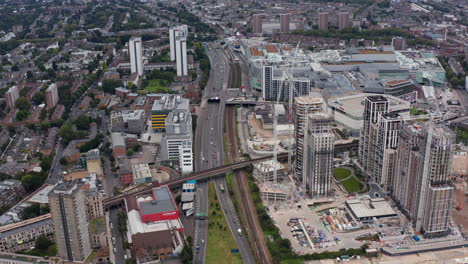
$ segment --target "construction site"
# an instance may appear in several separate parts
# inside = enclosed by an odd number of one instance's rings
[[[362,193],[351,192],[343,183],[351,177],[355,177],[359,181],[354,172],[343,178],[333,175],[330,184],[330,194],[322,197],[311,197],[297,172],[297,156],[293,159],[279,161],[275,159],[254,164],[252,175],[258,186],[260,194],[270,216],[280,231],[281,236],[290,240],[293,250],[299,254],[304,254],[354,248],[358,248],[366,243],[372,248],[379,248],[389,254],[407,254],[437,249],[441,250],[459,246],[464,243],[463,226],[467,226],[466,204],[466,186],[461,177],[454,179],[455,196],[453,220],[450,224],[451,232],[446,237],[430,239],[425,238],[415,231],[410,221],[399,209],[397,204],[389,197],[376,197],[369,195],[376,192],[376,187],[363,182]],[[292,140],[296,136],[289,133],[289,126],[310,127],[307,120],[290,124],[284,106],[280,107],[268,103],[254,108],[237,108],[238,131],[242,142],[241,151],[257,157],[273,152],[274,156],[299,148]],[[259,144],[260,138],[264,146],[269,143],[269,148],[260,150],[253,147],[255,143]],[[343,159],[334,157],[334,164],[342,164]],[[303,137],[301,148],[307,139]],[[242,140],[246,137],[251,140]]]

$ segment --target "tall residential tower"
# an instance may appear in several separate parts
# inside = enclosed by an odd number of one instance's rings
[[[424,123],[412,122],[405,122],[401,130],[398,149],[398,156],[397,171],[393,187],[393,196],[400,205],[403,211],[411,220],[414,225],[416,230],[421,232],[428,237],[435,237],[447,235],[449,231],[450,214],[454,189],[449,177],[453,156],[455,137],[454,133],[444,125],[435,125],[429,122]]]
[[[88,227],[88,222],[86,210],[86,196],[79,183],[72,181],[58,184],[49,194],[49,198],[51,213],[55,232],[55,240],[57,244],[58,256],[63,260],[72,262],[75,261],[81,262],[85,260],[92,251]]]
[[[289,33],[290,29],[290,14],[288,13],[286,14],[281,14],[280,17],[280,32],[283,33]]]
[[[188,26],[186,25],[179,25],[181,26],[174,27],[170,29],[169,30],[170,53],[170,59],[171,61],[175,61],[176,59],[176,38],[179,37],[187,37],[188,35]]]
[[[323,12],[319,13],[319,18],[318,29],[320,30],[327,31],[328,29],[328,18],[329,14],[326,12]]]
[[[334,119],[330,114],[324,113],[316,113],[308,115],[308,126],[305,140],[307,143],[307,155],[306,164],[304,164],[306,176],[303,185],[306,189],[309,196],[313,198],[318,198],[329,197],[332,193],[331,183],[333,166],[334,146],[334,136],[332,129],[334,123]]]
[[[131,68],[131,73],[137,73],[141,77],[144,73],[143,56],[143,52],[142,41],[141,37],[132,37],[129,41],[128,45],[129,51],[130,60]]]
[[[257,34],[261,34],[263,29],[262,26],[263,14],[255,14],[253,15],[252,24],[252,29],[253,33]]]
[[[323,104],[324,102],[322,96],[301,96],[294,99],[294,114],[295,124],[296,152],[295,164],[296,172],[299,177],[305,177],[305,174],[303,174],[304,157],[307,157],[306,150],[308,148],[304,148],[304,129],[306,125],[306,119],[309,114],[313,113],[317,113],[323,111]]]

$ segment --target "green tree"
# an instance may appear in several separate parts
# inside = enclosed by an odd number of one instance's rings
[[[127,156],[133,156],[134,155],[134,151],[132,149],[128,149],[127,152]]]
[[[41,186],[43,182],[40,176],[35,174],[27,174],[21,177],[21,182],[23,186],[27,192],[32,192],[36,190]]]
[[[31,105],[29,101],[25,98],[23,97],[21,97],[17,99],[15,103],[16,108],[21,111],[28,111],[30,109]]]
[[[87,130],[89,129],[89,125],[92,121],[92,119],[89,115],[85,114],[81,114],[75,121],[74,123],[78,129],[83,130]]]
[[[44,157],[40,163],[40,167],[41,167],[43,171],[49,171],[52,165],[53,159],[53,155],[48,156]]]
[[[452,76],[454,77],[450,78],[450,81],[449,81],[452,86],[453,87],[457,87],[459,83],[459,81],[457,77],[456,76]]]
[[[68,165],[68,162],[66,158],[64,157],[62,157],[59,162],[60,162],[61,165],[64,166]]]
[[[38,105],[44,102],[45,100],[45,93],[41,91],[40,91],[36,93],[35,93],[32,99],[32,100],[34,103],[34,104]]]
[[[140,151],[142,147],[141,144],[136,144],[133,146],[133,150],[136,152]]]
[[[122,82],[118,80],[107,79],[102,82],[102,88],[105,93],[115,94],[115,88],[122,87],[124,86]]]
[[[45,236],[40,236],[36,239],[35,244],[35,248],[41,250],[45,251],[46,250],[52,245],[53,245],[53,242]]]

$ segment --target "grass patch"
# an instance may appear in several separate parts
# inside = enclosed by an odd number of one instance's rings
[[[344,188],[345,188],[348,193],[359,192],[362,188],[363,187],[361,182],[359,182],[356,178],[352,177],[344,181],[340,182]]]
[[[243,263],[239,253],[232,254],[230,250],[238,247],[227,223],[216,194],[214,183],[210,183],[208,192],[209,202],[209,222],[206,257],[206,263],[211,264],[220,263],[220,260],[223,260],[223,263],[239,264]]]
[[[344,168],[337,168],[333,170],[334,177],[335,176],[338,180],[342,180],[346,178],[350,175],[351,175],[351,170]]]
[[[32,256],[45,257],[53,257],[57,255],[57,248],[56,244],[51,244],[53,245],[49,246],[47,250],[42,250],[37,248],[31,249],[33,250],[25,251],[18,252],[16,253],[23,254]]]
[[[155,79],[151,79],[153,80],[148,80],[148,84],[145,88],[146,91],[152,93],[166,93],[170,91],[168,87],[166,86],[166,82],[163,80]]]

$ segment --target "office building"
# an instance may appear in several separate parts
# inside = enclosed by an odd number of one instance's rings
[[[143,50],[142,41],[141,37],[131,37],[128,44],[131,68],[131,73],[137,73],[137,75],[141,76],[144,74],[143,55]]]
[[[187,37],[188,35],[188,26],[186,25],[179,25],[181,26],[174,27],[170,29],[169,30],[170,53],[170,59],[171,61],[175,61],[176,59],[176,38],[179,37]]]
[[[178,36],[180,37],[176,37],[175,43],[176,67],[177,75],[178,77],[187,76],[188,74],[187,53],[187,49],[186,44],[187,46],[187,41],[186,37]]]
[[[262,28],[263,18],[263,14],[255,14],[253,15],[252,24],[252,30],[254,34],[261,34],[263,30]]]
[[[346,12],[340,12],[338,16],[338,26],[339,30],[345,29],[346,28],[350,26],[350,13]]]
[[[159,132],[164,132],[166,128],[166,119],[170,112],[174,110],[184,110],[189,111],[189,100],[178,95],[173,95],[167,94],[158,99],[154,101],[151,111],[151,115],[152,129]]]
[[[323,106],[324,102],[322,97],[319,95],[315,96],[302,96],[294,98],[294,114],[295,126],[296,152],[295,167],[297,175],[302,177],[304,153],[304,128],[306,125],[306,119],[309,114],[323,111]]]
[[[86,210],[86,194],[82,189],[80,184],[74,181],[59,183],[49,194],[49,200],[54,228],[55,240],[57,244],[58,255],[62,260],[69,261],[76,261],[81,262],[85,260],[92,251],[88,229],[88,222]]]
[[[144,110],[124,110],[120,111],[115,111],[111,112],[110,120],[111,122],[111,128],[113,132],[122,132],[134,134],[139,134],[143,133],[146,125],[146,115]]]
[[[54,84],[49,85],[45,92],[46,100],[46,105],[47,109],[52,109],[57,104],[59,99],[58,95],[58,91],[57,84],[53,83]]]
[[[17,86],[11,86],[5,94],[6,101],[6,105],[11,109],[14,109],[16,100],[19,98],[19,90]]]
[[[455,137],[454,133],[444,125],[435,125],[430,122],[423,123],[415,122],[405,122],[401,130],[398,151],[398,160],[396,177],[393,186],[393,191],[392,195],[399,204],[403,213],[409,217],[418,232],[422,232],[427,237],[437,237],[447,235],[450,231],[450,214],[452,207],[452,203],[454,188],[450,181],[451,166],[453,157]]]
[[[335,139],[332,130],[334,119],[330,114],[324,113],[314,113],[308,115],[307,119],[308,127],[305,139],[307,151],[305,157],[307,157],[304,163],[303,169],[305,173],[303,176],[303,186],[306,190],[308,195],[313,198],[317,198],[330,197],[332,193],[331,183],[333,166],[334,146]]]
[[[328,29],[328,18],[329,14],[326,12],[323,12],[319,13],[319,18],[318,29],[320,30],[327,31]]]
[[[29,219],[23,221],[2,226],[0,226],[0,252],[9,252],[13,253],[18,251],[27,250],[35,246],[36,239],[41,236],[45,236],[53,240],[53,235],[54,229],[50,213],[44,215]]]
[[[181,170],[182,174],[188,174],[193,172],[193,163],[192,140],[192,118],[190,112],[182,110],[174,110],[169,113],[166,119],[166,129],[161,140],[161,160],[170,165],[178,164]]]
[[[280,32],[283,33],[289,33],[290,29],[290,14],[281,14],[280,17]]]

